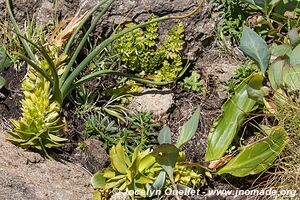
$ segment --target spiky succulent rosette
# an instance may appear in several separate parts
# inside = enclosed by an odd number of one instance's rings
[[[12,119],[11,121],[14,127],[14,130],[8,132],[14,137],[7,139],[10,141],[24,148],[33,148],[44,152],[48,156],[46,148],[60,147],[63,145],[60,143],[67,140],[59,137],[55,135],[60,129],[64,125],[62,124],[58,125],[60,120],[59,116],[60,106],[57,102],[51,101],[50,86],[50,82],[48,81],[42,76],[29,66],[28,71],[26,77],[22,83],[22,88],[24,96],[21,102],[22,108],[22,116],[17,120]],[[41,61],[41,67],[45,72],[50,73],[46,62]]]

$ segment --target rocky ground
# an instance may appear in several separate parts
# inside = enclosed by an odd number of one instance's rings
[[[40,154],[24,150],[4,140],[9,136],[0,128],[0,199],[3,200],[47,200],[51,199],[56,200],[72,200],[92,199],[92,194],[93,190],[90,186],[89,183],[91,176],[80,164],[73,163],[60,159],[56,160],[52,159],[51,160],[43,158]]]

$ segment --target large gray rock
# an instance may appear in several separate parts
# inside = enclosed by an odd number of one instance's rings
[[[69,162],[50,160],[46,160],[36,153],[27,151],[9,143],[3,139],[7,137],[0,129],[0,200],[14,200],[18,199],[27,200],[46,200],[50,199],[61,200],[79,200],[86,199],[84,200],[92,199],[93,190],[89,184],[90,176],[79,164],[77,165]]]

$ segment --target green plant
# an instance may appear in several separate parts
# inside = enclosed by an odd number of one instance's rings
[[[204,91],[206,90],[204,86],[204,81],[196,71],[192,71],[192,73],[190,77],[186,77],[183,81],[184,82],[180,82],[180,86],[181,85],[188,91],[192,91],[199,92]]]
[[[234,74],[227,83],[228,91],[230,92],[234,92],[234,88],[241,82],[245,79],[252,75],[254,73],[260,72],[258,70],[258,69],[257,65],[252,63],[248,63],[250,64],[242,64],[238,66],[237,67],[234,73]]]
[[[240,45],[240,49],[247,55],[255,61],[260,70],[260,74],[253,74],[237,86],[236,93],[222,106],[222,114],[215,122],[208,139],[208,146],[205,158],[208,162],[214,160],[213,162],[220,161],[226,152],[239,130],[239,128],[246,119],[246,113],[252,112],[258,104],[264,105],[269,111],[273,107],[266,99],[266,97],[271,89],[263,85],[264,81],[268,81],[266,75],[268,72],[270,84],[276,89],[283,86],[280,81],[282,77],[290,77],[285,79],[284,78],[287,88],[291,89],[292,83],[297,79],[293,71],[287,70],[286,74],[280,74],[281,70],[274,70],[274,67],[282,66],[276,60],[269,66],[271,56],[271,52],[266,43],[262,38],[248,27],[244,27]],[[245,147],[241,147],[241,151],[218,171],[218,173],[230,173],[235,176],[246,176],[252,174],[256,174],[267,170],[284,149],[289,140],[286,132],[283,127],[274,126],[270,131],[261,131],[267,132],[265,140],[257,141],[250,145]]]
[[[181,16],[168,16],[157,18],[147,22],[139,24],[112,35],[105,39],[97,46],[81,61],[77,59],[84,46],[90,34],[94,29],[98,22],[107,11],[114,0],[103,0],[98,3],[89,11],[80,16],[74,17],[62,31],[61,27],[66,21],[61,22],[53,32],[47,47],[33,42],[23,35],[12,13],[10,1],[6,0],[6,7],[12,23],[14,30],[18,36],[26,52],[27,56],[20,53],[16,53],[20,58],[27,62],[34,75],[39,76],[39,80],[43,80],[41,86],[45,86],[50,91],[45,91],[46,99],[50,100],[49,105],[56,105],[61,106],[72,90],[81,85],[89,80],[102,75],[108,74],[122,76],[146,83],[153,84],[164,85],[170,83],[157,83],[145,80],[139,77],[110,70],[101,70],[81,77],[81,73],[90,63],[98,55],[109,45],[114,41],[128,33],[136,29],[162,20],[175,19],[179,19],[187,17],[196,12],[200,7],[203,1],[199,5],[194,11],[187,15]],[[33,138],[37,138],[38,143],[26,143],[28,147],[34,147],[45,151],[44,147],[53,146],[43,144],[44,140],[39,136],[41,131],[47,133],[48,128],[36,130],[33,125],[29,133]],[[101,12],[97,15],[89,28],[82,37],[77,37],[82,27],[102,5],[105,5]],[[22,134],[24,133],[23,126],[18,126],[18,123],[15,123],[16,127],[15,133],[11,133],[15,138],[15,143],[25,143],[17,139],[21,138],[24,139]],[[71,48],[76,38],[80,38],[79,44],[75,48]],[[40,124],[47,124],[47,114]],[[24,113],[23,117],[29,119],[33,118]],[[47,140],[45,141],[50,141],[51,135],[46,134]],[[35,54],[31,47],[34,47],[39,53]],[[29,99],[35,96],[28,95],[24,97]],[[23,104],[24,107],[30,111],[30,108]],[[50,124],[57,128],[58,125]],[[52,112],[53,107],[48,111]],[[42,88],[36,88],[37,91]],[[58,119],[52,122],[58,122]],[[41,144],[41,148],[37,146]],[[74,49],[74,52],[69,52]],[[41,102],[37,100],[35,102]],[[41,128],[39,125],[37,128]],[[29,138],[26,136],[26,140]],[[47,106],[42,106],[46,108]]]
[[[74,66],[77,58],[91,32],[93,31],[97,23],[109,8],[113,1],[114,0],[105,1],[101,1],[92,9],[87,13],[70,23],[68,27],[55,38],[53,43],[57,46],[62,46],[64,42],[68,42],[64,48],[64,53],[68,54],[75,38],[81,28],[91,16],[101,5],[106,3],[105,7],[92,23],[92,24],[80,41],[78,46],[66,66],[61,77],[59,79],[57,70],[55,68],[55,64],[48,54],[46,49],[42,46],[36,45],[23,36],[17,25],[10,8],[10,4],[8,0],[6,0],[7,8],[11,18],[14,27],[29,57],[22,55],[18,55],[46,78],[51,84],[53,92],[53,99],[62,104],[64,100],[70,93],[73,89],[87,81],[98,76],[108,74],[122,76],[145,83],[163,85],[170,83],[158,83],[145,80],[139,77],[110,70],[103,70],[92,73],[80,78],[80,80],[76,80],[80,74],[91,61],[109,45],[114,41],[129,33],[134,30],[148,25],[162,20],[175,19],[179,19],[187,17],[196,12],[200,7],[201,3],[194,11],[187,15],[181,16],[167,16],[159,18],[156,18],[150,21],[139,24],[123,30],[115,34],[113,34],[102,42],[82,61],[76,66]],[[29,44],[38,49],[45,60],[47,62],[52,73],[51,77],[45,74],[39,66],[33,52],[29,49]],[[68,41],[67,36],[73,34]],[[72,67],[75,69],[70,73]]]
[[[158,137],[159,146],[153,150],[152,154],[156,160],[161,166],[168,176],[171,184],[174,190],[178,190],[179,186],[182,186],[183,183],[185,183],[184,187],[203,186],[202,184],[205,184],[205,170],[200,166],[193,168],[190,163],[185,163],[185,158],[184,153],[180,149],[193,137],[196,132],[200,118],[200,106],[197,109],[188,121],[183,124],[179,137],[178,137],[175,145],[172,144],[171,132],[168,127],[164,127],[161,131]],[[177,195],[175,195],[177,199],[181,198]],[[184,168],[181,167],[184,166]]]
[[[131,70],[139,73],[143,72],[149,78],[156,81],[171,81],[175,79],[183,68],[182,65],[182,59],[180,54],[183,48],[184,40],[183,42],[184,32],[184,28],[182,22],[172,28],[170,32],[166,37],[166,40],[160,45],[156,43],[159,37],[158,30],[158,23],[153,23],[148,25],[144,29],[137,29],[128,34],[127,34],[116,41],[113,46],[116,50],[116,54],[118,54],[122,62]],[[149,20],[157,19],[155,15],[150,15]],[[133,24],[127,24],[126,27],[129,28],[135,25]]]
[[[157,134],[154,128],[160,125],[154,122],[151,113],[147,112],[138,112],[130,115],[126,117],[128,123],[124,128],[124,124],[123,126],[117,125],[115,121],[110,119],[108,116],[102,116],[101,113],[89,115],[85,121],[85,133],[91,136],[99,138],[103,143],[103,148],[108,149],[115,145],[120,141],[122,141],[127,152],[132,152],[138,145],[142,143],[142,149],[148,148],[152,146],[156,143],[155,138]]]
[[[114,188],[118,188],[120,191],[131,190],[143,197],[146,197],[146,192],[147,188],[155,181],[155,178],[161,170],[161,168],[154,158],[150,153],[150,149],[144,150],[146,151],[141,151],[141,146],[136,147],[131,157],[128,156],[120,143],[116,144],[118,145],[112,147],[110,151],[111,166],[105,169],[103,173],[98,172],[93,176],[91,181],[94,188],[100,188],[105,191]],[[135,199],[135,195],[131,195],[131,199]]]
[[[273,33],[279,33],[283,30],[289,30],[298,26],[299,22],[298,18],[299,14],[298,9],[299,11],[299,2],[296,0],[283,0],[285,1],[276,0],[272,1],[266,0],[260,1],[262,0],[245,0],[243,1],[251,5],[251,7],[261,12],[263,14],[262,15],[258,21],[258,25],[262,27],[260,32],[263,33],[268,33],[272,35],[276,35]],[[268,25],[265,28],[264,25]],[[267,30],[269,29],[270,31]]]
[[[132,196],[132,198],[151,196],[151,190],[159,190],[165,187],[173,186],[175,190],[179,187],[200,187],[206,184],[205,175],[205,171],[199,166],[186,162],[185,154],[179,150],[194,136],[194,135],[198,126],[200,115],[200,108],[198,108],[188,121],[184,123],[180,135],[177,140],[176,145],[172,144],[171,132],[168,127],[164,127],[160,132],[158,136],[158,141],[160,145],[152,150],[148,149],[146,151],[140,152],[141,146],[136,147],[132,156],[131,161],[119,142],[117,146],[113,146],[110,152],[111,166],[102,173],[99,172],[94,175],[92,179],[92,183],[95,188],[100,188],[108,193],[107,189],[117,188],[122,191],[131,190],[138,191],[139,196]],[[169,177],[169,180],[166,180],[166,173]]]
[[[241,1],[229,0],[216,0],[216,2],[219,6],[218,5],[218,10],[222,11],[220,15],[220,20],[217,27],[216,33],[219,39],[223,44],[226,49],[229,49],[227,45],[226,44],[226,36],[230,36],[234,41],[234,43],[237,43],[241,37],[242,29],[246,22],[248,17],[252,14],[251,9],[247,8],[246,8],[245,4]]]
[[[11,64],[11,62],[7,54],[6,55],[6,51],[1,47],[3,46],[0,46],[0,72],[4,70],[10,66]],[[0,77],[0,89],[3,88],[6,82],[6,81],[1,75]]]

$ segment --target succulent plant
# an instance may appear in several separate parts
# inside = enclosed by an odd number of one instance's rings
[[[105,191],[113,188],[117,188],[121,191],[131,190],[138,191],[137,193],[142,195],[146,195],[146,191],[149,186],[153,184],[160,171],[162,170],[161,166],[157,163],[155,159],[151,154],[150,148],[144,151],[140,151],[141,145],[136,148],[131,157],[127,155],[122,146],[120,142],[117,145],[112,147],[110,151],[110,156],[111,166],[107,168],[102,172],[99,172],[94,175],[92,179],[92,184],[95,188],[99,188]],[[133,196],[130,197],[134,198]]]

